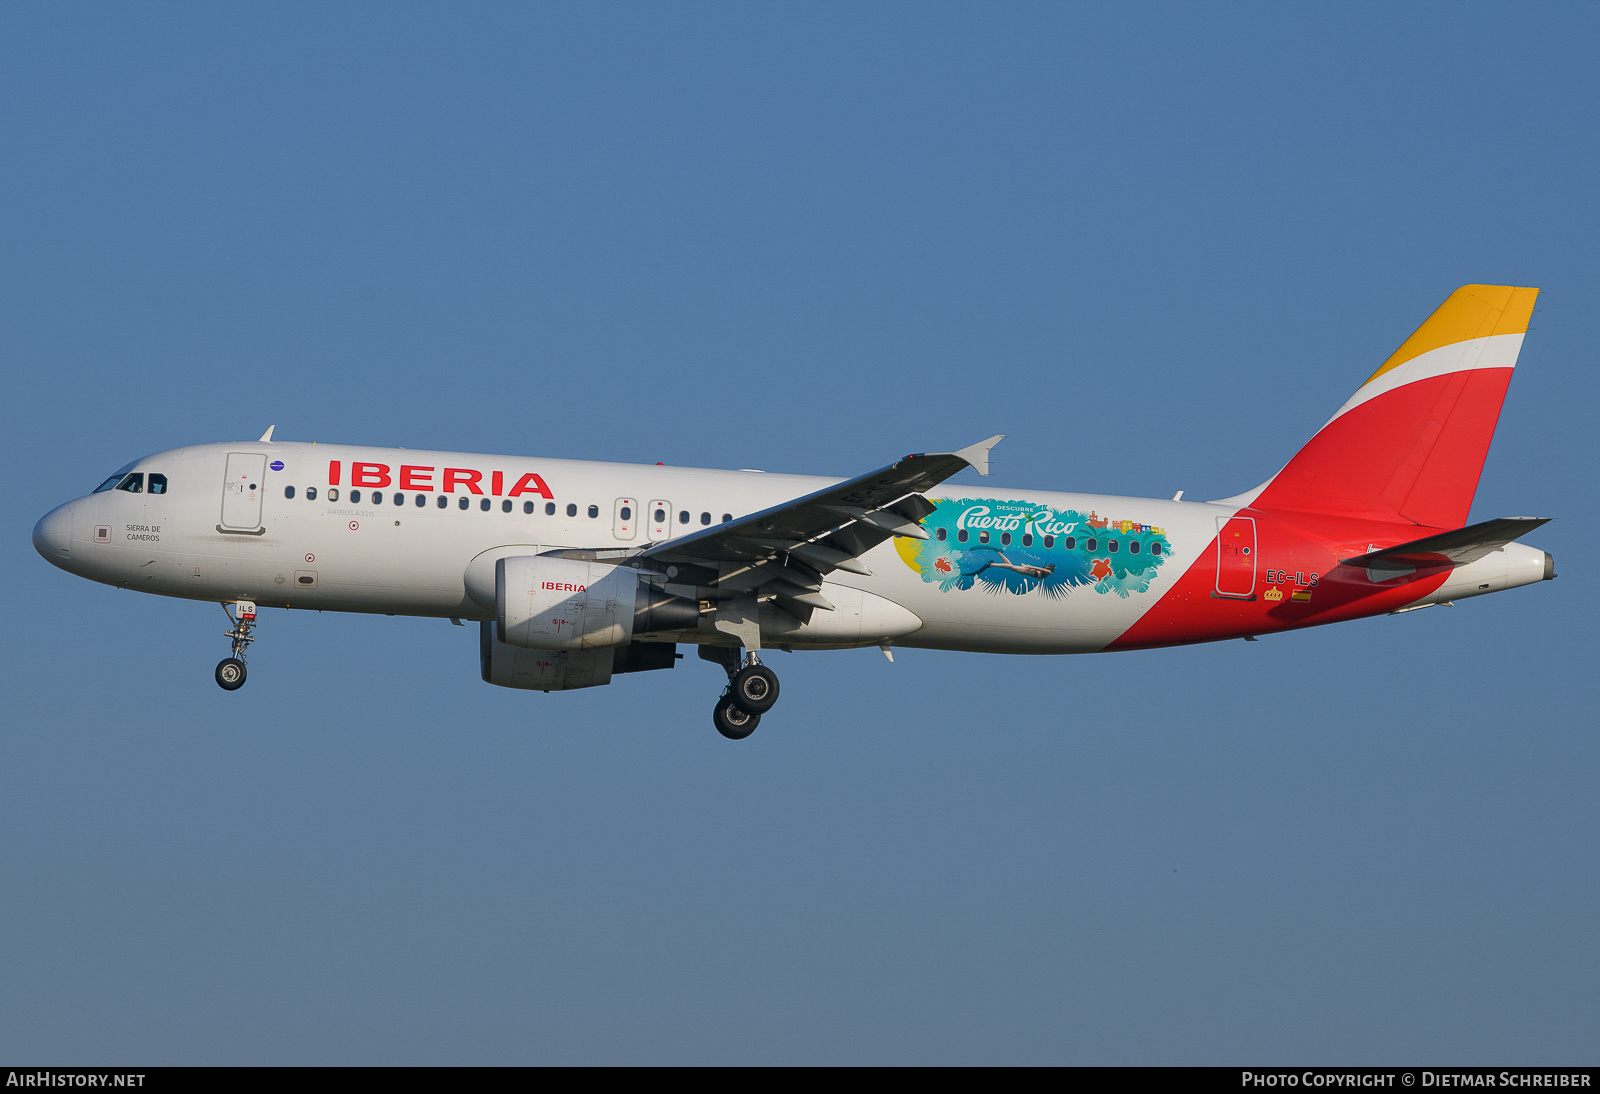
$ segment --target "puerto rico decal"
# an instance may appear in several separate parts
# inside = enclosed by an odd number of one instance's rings
[[[1171,553],[1164,529],[1130,521],[1105,518],[1094,512],[1062,511],[1029,503],[983,499],[929,499],[937,508],[921,522],[931,537],[927,541],[900,537],[894,541],[900,557],[928,583],[937,583],[943,591],[981,588],[995,595],[1004,592],[1020,595],[1035,591],[1050,598],[1064,598],[1073,588],[1092,587],[1096,593],[1114,593],[1121,597],[1147,592],[1156,573]]]

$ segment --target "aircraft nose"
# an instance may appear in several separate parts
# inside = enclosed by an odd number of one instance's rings
[[[53,510],[40,519],[33,529],[32,541],[39,554],[54,565],[65,568],[70,557],[72,524],[72,505],[68,503]]]

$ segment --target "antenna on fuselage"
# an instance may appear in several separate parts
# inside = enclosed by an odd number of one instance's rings
[[[258,443],[271,443],[276,424],[268,426],[268,428],[260,438]]]

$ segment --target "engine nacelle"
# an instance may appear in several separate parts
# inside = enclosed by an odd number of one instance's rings
[[[558,652],[595,650],[628,645],[636,634],[692,629],[699,624],[698,602],[662,593],[633,569],[597,562],[542,555],[502,557],[495,562],[495,637],[499,643],[518,648]]]
[[[480,650],[482,677],[485,682],[509,688],[546,691],[569,690],[609,684],[614,674],[672,668],[677,659],[676,646],[670,643],[642,642],[616,647],[556,652],[515,647],[498,641],[495,636],[497,625],[487,621],[480,624]]]

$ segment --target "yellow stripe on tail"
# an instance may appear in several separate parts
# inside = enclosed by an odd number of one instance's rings
[[[1484,285],[1465,285],[1453,292],[1435,311],[1368,379],[1367,384],[1421,354],[1441,347],[1475,338],[1506,334],[1521,334],[1527,331],[1538,288]]]

